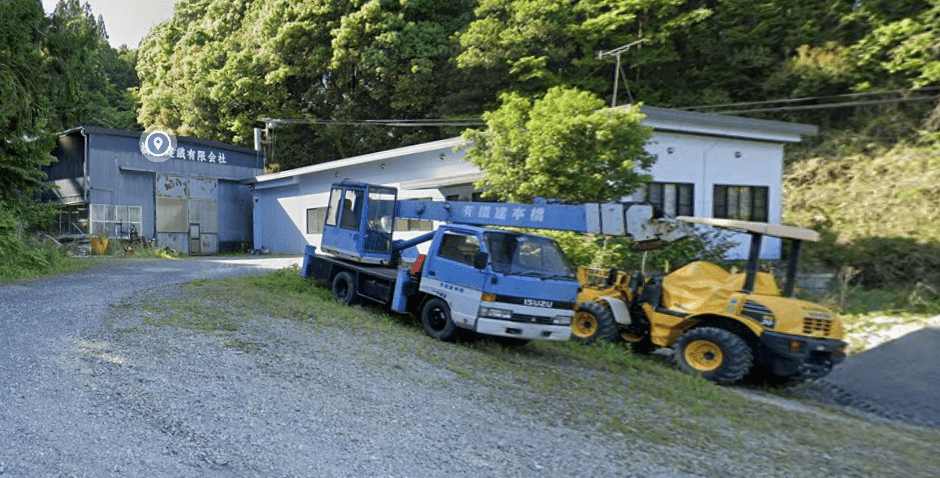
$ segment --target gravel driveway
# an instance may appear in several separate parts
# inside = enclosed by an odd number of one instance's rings
[[[0,286],[0,476],[60,476],[95,477],[210,476],[438,477],[449,476],[539,477],[598,476],[673,478],[693,476],[659,465],[641,451],[613,449],[595,434],[548,425],[501,405],[484,391],[462,383],[453,373],[426,364],[423,369],[396,366],[386,347],[371,347],[359,337],[319,334],[259,318],[248,335],[261,341],[258,353],[240,353],[212,335],[167,327],[137,332],[150,299],[172,297],[181,291],[174,284],[199,279],[258,273],[294,261],[194,259],[186,260],[116,260],[82,273]]]
[[[0,286],[0,477],[189,477],[196,476],[253,477],[641,477],[648,478],[834,476],[870,476],[868,448],[835,448],[832,455],[851,458],[846,466],[810,445],[786,450],[772,434],[747,434],[739,439],[757,454],[735,454],[700,441],[661,447],[587,424],[572,427],[544,414],[529,413],[539,404],[538,395],[512,395],[463,377],[428,358],[416,357],[414,346],[349,327],[301,327],[283,319],[247,314],[249,322],[224,335],[155,325],[193,304],[178,299],[188,292],[178,284],[198,279],[263,273],[299,262],[299,258],[246,257],[175,260],[113,259],[81,273]],[[816,408],[757,391],[736,388],[744,400],[766,402],[840,423],[859,423]],[[795,392],[823,402],[852,404],[852,394],[822,382]],[[229,303],[199,298],[194,315],[202,317],[233,317],[239,312]],[[905,476],[937,476],[930,464],[904,464]],[[453,354],[453,344],[432,343],[444,355]],[[776,466],[768,466],[766,453],[776,457]]]

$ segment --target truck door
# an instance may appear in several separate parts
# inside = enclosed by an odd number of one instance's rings
[[[474,328],[480,303],[485,276],[484,271],[473,266],[480,251],[480,239],[475,232],[453,230],[448,230],[437,236],[432,244],[424,266],[425,272],[419,290],[442,298],[448,303],[454,323],[460,327]]]

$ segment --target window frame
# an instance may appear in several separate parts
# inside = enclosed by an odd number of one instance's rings
[[[328,207],[325,206],[306,209],[306,219],[307,223],[306,228],[306,234],[322,234],[324,229]],[[316,217],[311,222],[311,213],[314,213]]]
[[[645,185],[644,190],[645,201],[650,203],[657,210],[669,216],[695,216],[695,184],[682,182],[667,182],[651,181]],[[671,186],[675,187],[674,196],[675,211],[667,211],[665,207],[667,203],[666,198],[667,190]],[[682,190],[688,190],[688,199],[687,203],[682,202],[683,195]]]
[[[713,184],[713,198],[712,217],[717,218],[762,222],[769,222],[770,203],[769,205],[770,186],[751,185]],[[742,198],[746,198],[746,204],[742,204]]]

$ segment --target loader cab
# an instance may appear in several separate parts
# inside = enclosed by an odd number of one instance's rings
[[[397,191],[393,188],[378,186],[355,182],[343,181],[332,185],[321,243],[321,250],[328,254],[362,263],[375,264],[390,264],[392,256],[392,238]]]

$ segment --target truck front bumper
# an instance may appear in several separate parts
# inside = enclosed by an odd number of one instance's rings
[[[847,343],[841,340],[812,338],[800,336],[770,332],[764,332],[760,338],[764,353],[768,355],[764,358],[772,367],[774,374],[781,376],[798,376],[804,378],[818,378],[828,374],[832,367],[845,359],[845,350]]]
[[[549,340],[560,341],[567,340],[571,334],[571,329],[570,325],[551,325],[527,323],[487,318],[478,318],[476,325],[476,332],[482,334],[516,338],[526,340]]]

